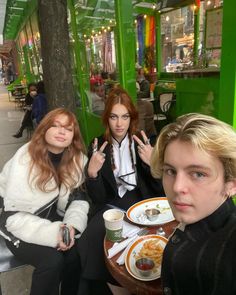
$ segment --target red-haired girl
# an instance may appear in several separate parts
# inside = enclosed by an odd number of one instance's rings
[[[61,282],[61,294],[77,294],[79,270],[78,256],[74,246],[75,238],[79,237],[86,227],[89,206],[80,187],[84,181],[84,169],[87,159],[79,127],[75,116],[72,112],[59,108],[48,113],[38,126],[33,135],[31,142],[23,145],[5,165],[0,175],[0,194],[3,198],[4,202],[5,229],[1,228],[0,234],[4,236],[8,247],[14,255],[22,261],[35,267],[32,278],[31,295],[58,295]],[[67,244],[62,234],[68,228]]]
[[[87,279],[94,280],[92,284],[89,284],[90,288],[95,289],[94,294],[100,288],[104,288],[99,291],[103,294],[111,294],[103,282],[112,281],[104,263],[103,246],[103,242],[105,231],[102,215],[104,211],[108,209],[107,204],[113,205],[126,210],[135,203],[145,198],[155,197],[163,195],[162,186],[160,181],[153,178],[150,173],[149,161],[152,149],[148,139],[143,131],[141,132],[142,140],[136,136],[138,120],[138,113],[127,92],[121,88],[115,88],[108,96],[104,112],[102,117],[105,128],[105,132],[103,136],[94,139],[89,150],[89,162],[87,168],[87,177],[86,184],[89,195],[92,200],[96,214],[93,217],[79,242],[79,251],[82,263],[83,277]],[[86,290],[87,294],[94,293],[90,290]]]

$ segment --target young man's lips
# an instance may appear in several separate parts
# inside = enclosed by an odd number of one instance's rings
[[[190,207],[191,205],[186,203],[178,202],[173,202],[174,206],[179,209],[183,209],[182,210]]]

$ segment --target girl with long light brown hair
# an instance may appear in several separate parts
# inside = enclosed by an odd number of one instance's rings
[[[86,184],[89,195],[92,200],[95,212],[86,230],[78,243],[82,264],[83,278],[94,281],[88,285],[94,290],[84,290],[79,294],[91,294],[96,293],[100,288],[100,293],[105,294],[112,294],[106,286],[105,281],[114,282],[107,271],[104,261],[103,248],[103,241],[105,234],[104,224],[102,215],[104,211],[108,209],[107,204],[127,210],[130,206],[139,201],[146,198],[161,196],[163,195],[161,182],[153,178],[150,173],[149,161],[152,149],[148,139],[144,132],[141,132],[142,139],[136,137],[138,120],[138,113],[128,93],[123,88],[115,88],[109,95],[107,99],[105,109],[102,118],[105,129],[104,135],[94,139],[89,148],[89,159],[86,171],[87,175]]]
[[[30,142],[22,146],[10,160],[6,163],[0,175],[0,193],[4,200],[5,228],[0,228],[0,233],[5,237],[7,246],[15,256],[27,264],[32,264],[35,268],[32,278],[31,295],[58,295],[61,282],[61,294],[77,294],[79,272],[80,272],[77,252],[74,246],[75,238],[79,238],[86,227],[89,206],[81,187],[84,181],[84,167],[87,161],[85,150],[78,123],[74,114],[63,108],[58,108],[47,114],[36,129]]]

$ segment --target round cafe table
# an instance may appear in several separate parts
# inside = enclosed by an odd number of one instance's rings
[[[109,260],[107,257],[108,253],[107,251],[113,246],[113,242],[110,241],[105,238],[104,240],[104,244],[105,260],[107,267],[111,274],[120,285],[128,290],[130,293],[138,295],[161,295],[163,294],[161,286],[161,280],[157,279],[152,281],[144,281],[138,280],[131,276],[126,269],[125,265],[117,265],[116,261],[121,253],[119,253]],[[173,221],[166,224],[161,225],[166,233],[166,238],[168,238],[173,232],[178,223],[177,221]],[[159,226],[149,227],[149,234],[155,234]]]

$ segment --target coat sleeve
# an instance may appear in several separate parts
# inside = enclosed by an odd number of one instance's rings
[[[60,221],[54,222],[47,220],[26,212],[18,212],[7,219],[6,223],[6,227],[8,231],[21,240],[26,242],[55,248],[58,243],[58,237],[61,223]]]
[[[82,233],[85,229],[87,225],[88,215],[89,208],[89,204],[87,201],[83,200],[76,200],[72,201],[65,213],[63,221],[65,223],[69,226],[72,226],[82,234]]]
[[[89,208],[89,204],[87,194],[87,192],[82,188],[84,179],[83,179],[80,185],[71,192],[69,196],[67,204],[65,210],[63,221],[65,223],[69,226],[73,226],[81,235],[83,231],[84,231],[87,225],[88,216]],[[81,163],[82,169],[83,171],[87,162],[87,156],[83,155]]]
[[[6,188],[9,172],[11,168],[12,163],[12,159],[10,159],[5,165],[3,168],[2,172],[0,174],[0,195],[3,199],[5,195]]]
[[[89,159],[87,164],[85,168],[86,182],[85,181],[87,192],[88,190],[88,194],[91,200],[95,206],[103,204],[107,203],[106,202],[106,192],[104,183],[103,179],[101,175],[101,169],[98,173],[98,176],[95,178],[90,178],[87,173],[88,167],[89,162],[92,155],[92,145],[91,143],[88,149],[88,155]],[[102,144],[99,139],[99,146]],[[104,153],[106,150],[105,148]],[[104,167],[100,168],[103,169],[103,168]]]

